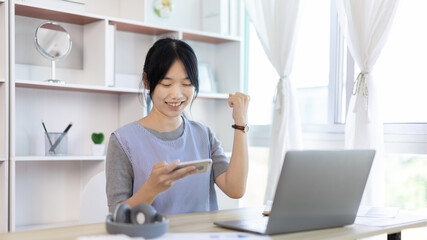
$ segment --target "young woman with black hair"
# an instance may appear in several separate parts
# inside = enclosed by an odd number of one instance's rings
[[[199,89],[197,59],[193,49],[184,41],[167,38],[157,41],[150,49],[147,54],[143,71],[143,81],[145,88],[149,90],[149,94],[153,104],[152,110],[146,117],[126,125],[118,129],[111,135],[107,153],[106,167],[108,203],[110,207],[120,203],[127,203],[131,208],[141,203],[152,204],[160,214],[174,214],[218,210],[217,201],[214,184],[218,185],[221,190],[231,198],[241,198],[245,192],[248,169],[248,155],[247,138],[245,130],[249,96],[242,93],[229,94],[228,104],[232,109],[232,117],[235,123],[234,128],[234,139],[231,159],[228,161],[219,142],[210,128],[202,124],[183,117],[183,111],[193,100],[197,95]],[[211,173],[193,174],[197,171],[194,166],[188,166],[172,172],[179,162],[204,159],[211,158],[213,162]]]

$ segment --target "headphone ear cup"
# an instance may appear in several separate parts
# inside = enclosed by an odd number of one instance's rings
[[[156,238],[166,233],[168,229],[169,225],[169,221],[166,217],[156,213],[155,209],[150,205],[145,204],[141,204],[136,206],[130,210],[129,205],[120,207],[119,205],[112,208],[112,213],[106,217],[106,229],[109,234],[125,234],[131,237],[142,237],[146,239]],[[122,211],[130,213],[132,219],[131,222],[133,223],[123,223],[119,222],[121,214]],[[117,217],[112,217],[117,214]]]
[[[117,204],[112,210],[112,215],[114,223],[115,222],[126,223],[130,223],[130,219],[131,209],[129,205],[125,203],[119,203],[121,204]]]
[[[156,211],[151,205],[147,204],[139,204],[132,209],[130,219],[131,217],[131,223],[136,224],[141,224],[152,223],[156,221],[157,212]]]

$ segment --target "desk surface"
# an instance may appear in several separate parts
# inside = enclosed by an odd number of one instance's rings
[[[169,216],[170,221],[169,232],[218,232],[231,231],[213,225],[213,221],[220,221],[244,219],[253,217],[261,214],[261,208],[240,208],[238,209],[217,211],[211,212],[197,213]],[[271,239],[351,239],[356,239],[386,233],[390,234],[403,231],[403,229],[427,226],[427,220],[417,222],[391,226],[389,227],[378,227],[359,225],[353,225],[337,228],[300,232],[278,235],[273,235]],[[0,234],[0,239],[5,240],[39,240],[75,240],[78,236],[101,235],[106,235],[105,223],[97,223],[95,224],[79,225],[66,227],[18,232]]]

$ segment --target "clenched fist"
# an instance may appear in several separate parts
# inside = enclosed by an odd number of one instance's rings
[[[249,101],[250,101],[250,97],[247,95],[240,92],[236,92],[235,94],[229,94],[228,105],[233,109],[232,116],[236,125],[244,125],[248,122],[246,120]]]

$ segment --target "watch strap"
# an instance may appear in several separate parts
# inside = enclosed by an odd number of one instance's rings
[[[232,128],[243,131],[244,132],[246,132],[247,126],[247,124],[243,126],[234,124],[233,123]]]

